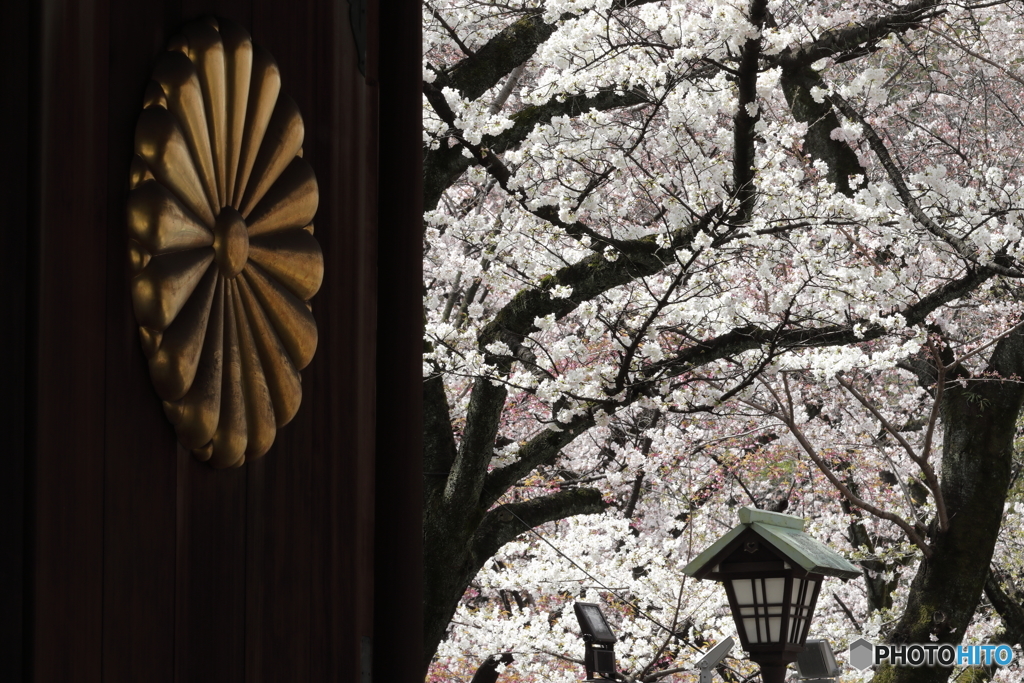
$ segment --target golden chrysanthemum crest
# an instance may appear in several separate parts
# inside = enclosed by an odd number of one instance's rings
[[[127,213],[133,306],[154,386],[182,444],[215,467],[239,466],[248,458],[261,456],[272,446],[278,429],[294,417],[301,401],[300,371],[310,362],[317,346],[317,330],[308,301],[320,289],[324,260],[311,225],[318,203],[318,188],[312,168],[302,157],[303,123],[295,102],[281,92],[280,71],[270,54],[253,44],[246,30],[228,21],[209,18],[190,24],[173,40],[155,67],[137,126]]]

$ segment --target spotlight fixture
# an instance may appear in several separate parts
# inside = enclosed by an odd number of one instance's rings
[[[607,679],[615,679],[617,675],[613,645],[617,640],[608,623],[597,604],[591,603],[575,602],[574,609],[585,644],[585,665],[587,681]]]
[[[795,664],[801,680],[807,683],[834,683],[841,671],[836,661],[832,650],[827,640],[820,639],[806,640],[804,651],[799,654]]]

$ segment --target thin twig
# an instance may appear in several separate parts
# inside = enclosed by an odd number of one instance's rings
[[[565,661],[580,665],[585,665],[585,661],[560,654],[539,648],[535,648],[536,651]]]
[[[666,634],[666,636],[660,647],[651,658],[648,664],[643,668],[638,676],[643,681],[655,680],[651,678],[648,678],[648,674],[667,648],[675,634],[679,624],[679,614],[682,605],[683,585],[681,584],[677,599],[672,621],[672,631]]]
[[[1019,267],[1009,267],[995,262],[985,263],[981,261],[978,247],[953,234],[926,214],[909,189],[902,174],[881,138],[864,117],[841,96],[832,92],[825,98],[847,118],[861,125],[866,139],[870,147],[875,153],[904,205],[915,219],[931,233],[945,242],[967,261],[1005,276],[1016,278],[1024,276]]]
[[[927,484],[935,499],[940,529],[945,532],[948,523],[946,507],[937,476],[927,457],[930,447],[931,439],[927,435],[922,455],[918,454],[909,443],[869,400],[848,381],[841,376],[837,374],[835,379],[848,391],[880,422],[885,430],[892,435],[905,450],[922,471],[925,476]],[[937,394],[929,422],[929,436],[934,428],[934,423],[938,416],[939,395]],[[916,515],[912,500],[908,497],[912,511]]]
[[[1010,329],[1001,334],[994,337],[984,344],[976,348],[955,360],[944,368],[948,371],[953,371],[962,364],[966,360],[996,343],[1006,337],[1024,327],[1024,320]]]
[[[426,7],[437,20],[449,35],[449,36],[457,45],[463,53],[470,57],[476,54],[467,47],[459,37],[455,30],[444,20],[439,11],[433,8],[429,3],[425,3]]]
[[[845,614],[855,627],[858,633],[864,632],[862,626],[854,616],[849,607],[841,600],[837,594],[833,590],[832,596]]]
[[[807,438],[797,425],[792,414],[779,410],[774,410],[768,413],[781,421],[786,425],[808,455],[819,469],[840,493],[846,497],[851,503],[877,517],[894,523],[902,529],[910,541],[920,548],[925,557],[930,558],[933,553],[932,549],[911,524],[898,515],[881,509],[867,502],[851,491],[834,473],[820,456]],[[781,408],[783,402],[776,392],[763,378],[761,382],[772,395]]]

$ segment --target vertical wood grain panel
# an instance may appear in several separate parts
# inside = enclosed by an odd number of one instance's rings
[[[180,21],[175,3],[140,3],[123,0],[112,0],[109,35],[109,75],[107,198],[109,220],[107,224],[106,429],[106,453],[104,483],[103,679],[105,683],[172,683],[174,674],[174,606],[177,458],[174,433],[153,390],[146,360],[141,350],[128,287],[125,215],[129,169],[134,150],[134,128],[142,107],[142,97],[157,55],[165,49],[169,28]]]
[[[107,4],[102,0],[47,0],[41,4],[41,64],[39,102],[40,141],[37,215],[39,222],[37,365],[34,483],[35,544],[33,562],[33,669],[35,682],[58,683],[99,682],[101,675],[104,413],[104,326],[106,301],[107,213],[105,183],[107,168]]]
[[[35,246],[30,238],[36,231],[30,206],[33,190],[28,181],[34,174],[34,139],[32,108],[35,72],[38,67],[38,38],[34,29],[36,18],[29,3],[19,3],[11,7],[0,25],[0,56],[5,64],[19,64],[23,67],[0,70],[0,92],[6,93],[5,106],[14,134],[0,136],[0,201],[5,208],[5,227],[0,232],[0,288],[5,294],[7,331],[0,338],[0,352],[5,360],[0,367],[0,384],[6,391],[5,408],[0,414],[0,429],[5,436],[5,455],[0,466],[0,606],[0,673],[1,680],[22,681],[26,669],[24,624],[27,606],[26,547],[29,536],[25,511],[27,454],[31,441],[27,426],[32,419],[30,368],[34,355],[29,330],[34,328],[34,308],[30,302]]]
[[[318,635],[314,660],[320,669],[316,681],[334,681],[346,676],[359,679],[361,639],[372,636],[373,564],[373,453],[375,336],[376,218],[376,92],[368,87],[359,72],[347,2],[335,2],[332,15],[322,14],[318,41],[323,56],[316,68],[317,82],[331,85],[316,90],[317,110],[322,119],[317,129],[317,145],[327,157],[321,165],[332,180],[322,212],[329,228],[324,237],[325,255],[335,265],[324,286],[332,304],[324,307],[324,326],[331,341],[332,354],[323,356],[321,369],[313,375],[314,391],[321,398],[317,424],[324,441],[314,480],[326,483],[313,491],[322,513],[316,516],[321,561],[314,563],[316,584],[322,591],[323,611],[314,614],[314,629]]]
[[[308,628],[311,600],[310,572],[311,524],[310,483],[311,439],[300,409],[298,429],[284,431],[278,438],[279,442],[265,457],[247,466],[248,505],[247,516],[246,683],[269,683],[282,680],[307,681],[309,677],[310,634]]]
[[[178,541],[177,545],[175,682],[180,683],[240,683],[244,681],[246,556],[245,541],[246,472],[244,468],[215,470],[194,458],[191,453],[178,446]]]
[[[422,249],[421,28],[422,19],[418,1],[391,6],[378,17],[370,14],[378,33],[373,45],[380,45],[377,64],[380,94],[380,195],[377,220],[388,229],[380,233],[379,252],[386,267],[380,268],[378,303],[380,313],[377,334],[377,384],[383,388],[377,399],[378,413],[376,454],[379,473],[388,464],[387,474],[377,478],[374,619],[374,679],[412,683],[423,679],[422,658],[422,365]],[[415,633],[399,658],[390,657],[389,641],[394,633]]]
[[[263,676],[252,681],[280,680],[294,670],[292,680],[331,681],[357,678],[360,637],[370,633],[372,550],[373,289],[372,238],[375,194],[373,104],[357,70],[346,1],[289,5],[263,0],[254,3],[254,36],[275,55],[282,70],[283,88],[298,102],[306,126],[305,157],[315,169],[321,193],[315,233],[325,255],[324,283],[312,303],[320,334],[317,354],[303,374],[303,405],[294,423],[285,430],[265,463],[261,505],[265,513],[261,539],[254,539],[257,528],[250,528],[250,541],[290,552],[293,559],[271,563],[277,552],[264,552],[261,564],[251,567],[263,581],[250,586],[250,599],[260,604],[265,618],[250,624],[249,664]],[[296,624],[291,634],[283,626],[284,620]],[[297,605],[291,604],[299,593],[306,593]],[[250,483],[260,471],[254,467]]]

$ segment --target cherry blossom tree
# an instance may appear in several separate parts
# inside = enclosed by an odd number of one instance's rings
[[[815,534],[861,563],[865,579],[823,597],[816,625],[841,640],[854,632],[908,643],[997,637],[1020,644],[1024,618],[1013,590],[1022,568],[1016,544],[1017,424],[1024,401],[1021,265],[1024,21],[1018,2],[693,2],[432,0],[424,4],[425,320],[426,649],[440,678],[464,675],[490,655],[517,650],[488,668],[573,681],[579,649],[569,603],[584,598],[608,600],[622,633],[620,664],[639,681],[665,678],[733,628],[714,587],[684,582],[681,566],[733,523],[737,504],[795,511],[812,519]],[[945,681],[949,669],[885,669],[876,681]],[[723,675],[739,682],[753,670],[731,659]]]

